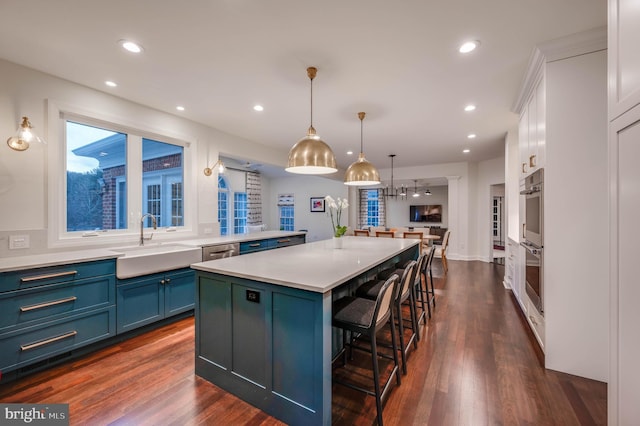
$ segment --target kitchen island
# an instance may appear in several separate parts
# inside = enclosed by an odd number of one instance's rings
[[[350,293],[360,284],[374,277],[377,272],[418,256],[419,240],[343,237],[343,248],[337,250],[330,239],[292,247],[193,264],[197,272],[196,285],[196,346],[195,373],[288,424],[331,425],[331,362],[339,341],[331,328],[332,300]]]

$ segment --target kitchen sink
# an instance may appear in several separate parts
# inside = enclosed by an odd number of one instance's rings
[[[186,245],[170,243],[163,244],[159,243],[140,246],[132,246],[115,248],[109,249],[122,255],[116,259],[116,276],[121,279],[145,275],[162,272],[185,267],[202,260],[202,252],[200,247],[195,247]]]

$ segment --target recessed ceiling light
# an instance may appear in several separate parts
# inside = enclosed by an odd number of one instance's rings
[[[105,85],[109,86],[110,87],[117,87],[117,83],[116,83],[112,81],[105,81]]]
[[[253,107],[254,110],[260,112],[264,110],[264,107],[261,105],[258,104]]]
[[[347,155],[353,155],[353,151],[349,150],[351,151],[347,151]]]
[[[179,111],[184,111],[185,109],[185,107],[183,106],[178,105],[180,106],[176,106],[176,109]]]
[[[124,49],[130,52],[135,53],[140,53],[144,50],[142,46],[134,42],[126,40],[120,40],[119,43]]]
[[[476,109],[476,106],[472,104],[471,104],[464,106],[464,111],[468,112],[473,111]]]
[[[480,42],[478,41],[472,40],[474,41],[468,41],[462,44],[459,48],[459,52],[462,53],[469,53],[476,49],[479,46]]]
[[[476,138],[476,134],[472,134],[474,133],[470,134],[467,136],[469,139],[473,139]]]
[[[465,149],[461,152],[466,153],[470,153],[470,149]]]

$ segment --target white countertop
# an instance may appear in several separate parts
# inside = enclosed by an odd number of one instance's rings
[[[243,278],[317,292],[325,293],[354,277],[391,258],[411,247],[419,244],[419,240],[412,239],[343,237],[343,249],[335,249],[331,239],[273,250],[214,260],[194,264],[190,266],[198,270]]]
[[[114,251],[116,247],[111,248],[89,249],[82,249],[66,251],[53,251],[49,253],[0,258],[0,272],[5,272],[19,270],[85,262],[117,258],[123,254]],[[305,234],[304,232],[284,231],[263,231],[255,233],[203,238],[163,242],[162,244],[178,244],[199,247],[221,244],[285,237]],[[130,246],[130,243],[122,246]]]

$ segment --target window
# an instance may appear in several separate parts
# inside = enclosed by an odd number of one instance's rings
[[[128,225],[128,211],[135,211],[135,205],[141,206],[139,210],[141,214],[150,213],[156,216],[158,227],[183,226],[183,207],[184,198],[182,193],[183,171],[183,146],[153,140],[85,123],[67,120],[66,125],[66,232],[127,229]],[[141,199],[132,201],[127,197],[134,196],[128,189],[130,178],[134,174],[142,175]],[[128,160],[129,140],[135,140],[142,153],[140,163],[134,164]],[[150,218],[145,223],[146,228],[153,225]],[[133,208],[127,207],[130,202]]]
[[[218,221],[220,225],[220,235],[228,235],[229,232],[228,227],[228,184],[223,176],[218,176]]]
[[[190,143],[167,136],[141,122],[134,127],[122,123],[138,123],[130,117],[107,121],[99,115],[68,105],[64,110],[51,99],[48,104],[49,132],[59,137],[61,143],[50,145],[47,153],[48,169],[48,242],[53,247],[121,242],[124,237],[140,233],[140,217],[147,212],[158,216],[158,227],[174,227],[173,231],[191,236],[197,212],[189,207],[196,194],[196,187],[190,183],[195,176],[184,171],[192,169],[194,150],[189,150]],[[145,220],[143,226],[152,226],[152,220]],[[83,237],[99,237],[90,240]],[[165,238],[159,234],[158,239]]]
[[[183,147],[144,138],[142,142],[143,196],[143,214],[150,213],[156,217],[157,227],[183,226],[183,200],[182,193],[183,171],[182,165]],[[150,217],[147,221],[146,226],[153,226]]]
[[[279,194],[277,203],[279,211],[279,226],[280,230],[287,231],[294,231],[294,194]]]
[[[243,192],[235,192],[234,195],[234,234],[241,234],[246,233],[247,219],[247,194]]]
[[[280,230],[287,231],[294,231],[294,206],[280,206]]]
[[[378,189],[374,190],[365,190],[366,202],[366,220],[364,224],[366,226],[379,226],[380,222],[379,217],[380,217],[379,212],[380,211],[379,204],[379,200]]]

